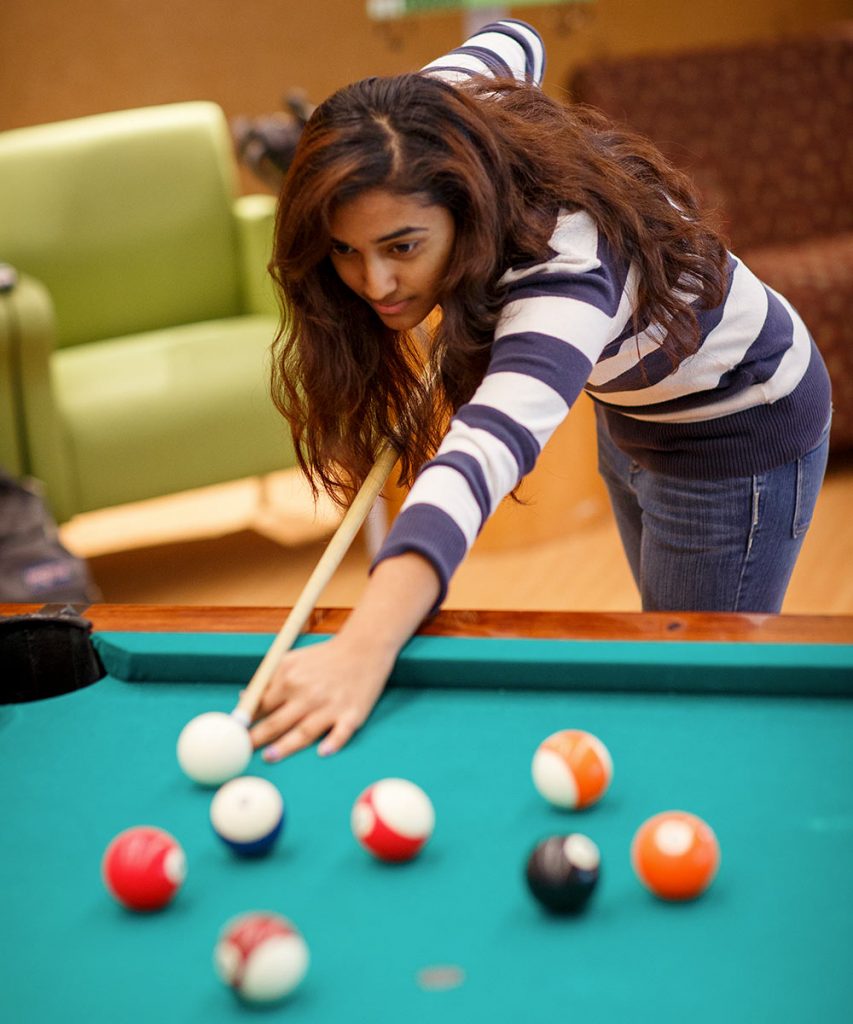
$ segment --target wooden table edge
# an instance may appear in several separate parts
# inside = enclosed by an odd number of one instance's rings
[[[853,644],[853,616],[719,613],[670,613],[478,610],[443,610],[419,631],[427,635],[640,641],[647,640],[811,644]],[[97,631],[277,633],[289,612],[287,607],[253,606],[207,606],[94,604],[69,606],[91,622]],[[307,632],[333,633],[340,627],[351,609],[319,607],[312,613]],[[0,616],[43,612],[59,614],[61,605],[0,605]]]

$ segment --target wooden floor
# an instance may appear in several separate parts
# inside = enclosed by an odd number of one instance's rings
[[[333,511],[322,503],[316,511],[299,477],[287,472],[261,480],[249,480],[179,496],[79,517],[62,528],[63,542],[88,560],[104,601],[116,603],[251,605],[291,605],[306,581],[337,521]],[[607,514],[557,541],[492,550],[474,549],[454,579],[445,608],[633,611],[640,607],[611,518]],[[853,614],[853,459],[832,463],[783,610],[793,614]],[[363,587],[369,564],[369,548],[383,528],[381,521],[373,520],[373,537],[363,532],[319,602],[326,606],[352,606]],[[523,515],[536,516],[531,507]]]

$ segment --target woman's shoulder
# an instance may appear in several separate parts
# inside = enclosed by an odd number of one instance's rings
[[[593,271],[600,271],[606,259],[605,247],[594,219],[584,210],[570,211],[561,209],[556,218],[554,228],[547,244],[548,254],[544,259],[540,258],[516,262],[506,270],[501,279],[501,284],[509,284],[533,276],[544,274],[583,274]]]

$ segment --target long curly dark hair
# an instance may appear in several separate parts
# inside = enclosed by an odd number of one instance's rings
[[[699,332],[694,305],[711,309],[722,301],[725,285],[725,247],[708,219],[700,211],[693,186],[648,140],[616,126],[592,108],[563,105],[534,87],[511,81],[480,80],[462,89],[421,73],[362,80],[339,91],[318,107],[306,126],[280,195],[270,270],[280,292],[282,323],[273,348],[273,400],[292,428],[300,463],[316,490],[320,486],[344,505],[366,476],[384,440],[391,439],[401,450],[401,481],[408,484],[439,443],[450,415],[470,399],[485,373],[505,292],[498,280],[511,265],[546,257],[559,209],[588,211],[617,257],[635,263],[640,272],[634,326],[658,323],[667,326],[661,344],[674,365],[697,348]],[[370,307],[341,281],[331,263],[330,223],[340,205],[376,187],[446,207],[455,221],[455,241],[439,302],[442,314],[425,357],[413,333],[389,330]]]

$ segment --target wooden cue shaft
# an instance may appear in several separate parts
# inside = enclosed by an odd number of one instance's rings
[[[385,444],[305,585],[292,609],[242,695],[232,715],[247,726],[251,723],[264,692],[283,654],[292,647],[312,612],[318,599],[337,569],[387,480],[398,458],[398,452],[391,444]]]

